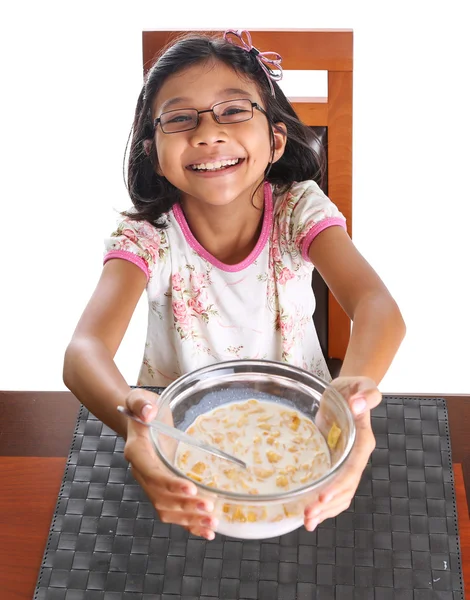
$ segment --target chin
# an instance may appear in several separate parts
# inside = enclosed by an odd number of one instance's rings
[[[216,194],[205,194],[198,198],[199,201],[212,206],[226,206],[230,204],[236,200],[240,195],[236,193],[231,194],[227,193],[220,193]]]
[[[227,182],[217,185],[213,185],[212,182],[209,184],[198,185],[192,187],[191,191],[182,190],[184,194],[195,199],[199,202],[216,206],[224,206],[229,204],[241,196],[246,195],[247,191],[247,188],[243,186],[233,186],[227,185]]]

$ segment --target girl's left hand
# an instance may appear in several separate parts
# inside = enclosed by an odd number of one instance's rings
[[[340,392],[348,402],[355,416],[356,438],[354,446],[341,472],[341,477],[322,491],[318,499],[312,504],[306,507],[304,523],[307,530],[312,531],[324,520],[338,515],[349,507],[359,484],[363,472],[370,456],[375,447],[375,438],[372,431],[371,424],[370,411],[380,403],[382,396],[375,383],[371,378],[362,377],[339,377],[330,383]]]

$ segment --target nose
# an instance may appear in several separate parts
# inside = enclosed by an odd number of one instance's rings
[[[196,146],[199,145],[210,145],[227,142],[227,136],[223,125],[217,122],[211,112],[206,113],[200,114],[198,127],[192,131],[191,139],[191,143]]]

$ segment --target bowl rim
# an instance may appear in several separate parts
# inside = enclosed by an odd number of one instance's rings
[[[217,369],[226,369],[238,366],[246,366],[259,367],[264,366],[280,368],[290,373],[294,372],[301,376],[319,384],[332,393],[338,402],[342,404],[352,433],[341,457],[333,468],[319,478],[305,485],[286,492],[271,494],[261,494],[255,495],[224,490],[207,486],[196,481],[174,466],[159,449],[158,438],[153,437],[159,432],[149,429],[152,442],[158,457],[175,476],[185,479],[195,484],[197,488],[207,493],[230,500],[254,505],[260,502],[286,502],[303,496],[321,486],[337,474],[349,457],[356,439],[356,429],[353,415],[346,400],[338,390],[321,378],[299,367],[278,361],[258,359],[236,359],[238,360],[222,361],[210,364],[182,375],[166,387],[160,396],[158,405],[159,409],[163,407],[165,403],[169,404],[168,398],[172,395],[174,389],[183,385],[187,380],[191,380],[198,376]]]

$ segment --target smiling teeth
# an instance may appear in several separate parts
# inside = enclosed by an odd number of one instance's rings
[[[216,170],[228,166],[232,166],[238,163],[240,159],[234,159],[230,160],[215,161],[214,163],[204,163],[191,165],[192,170]]]

